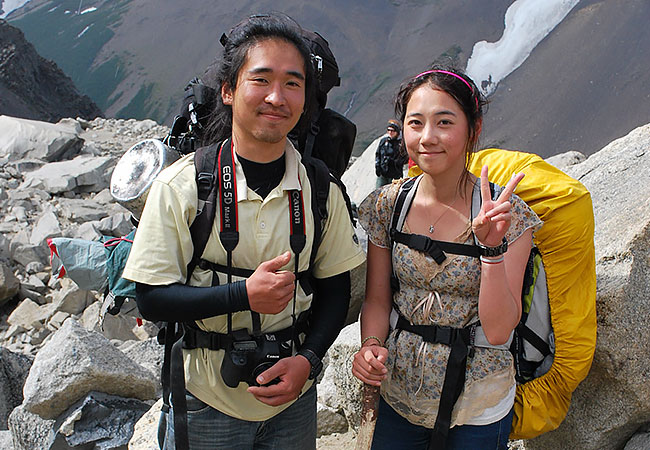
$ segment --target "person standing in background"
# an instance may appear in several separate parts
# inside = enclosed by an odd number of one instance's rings
[[[387,184],[391,183],[393,179],[398,179],[403,177],[403,167],[408,159],[406,152],[402,150],[400,135],[401,128],[398,121],[391,119],[387,125],[387,134],[380,142],[376,150],[375,165],[375,169],[377,177],[376,187],[380,187]]]

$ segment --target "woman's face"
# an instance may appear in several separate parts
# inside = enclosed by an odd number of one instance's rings
[[[416,89],[411,96],[406,108],[403,132],[403,139],[410,158],[426,173],[430,175],[440,174],[449,171],[458,171],[459,177],[465,166],[465,153],[469,136],[469,128],[467,118],[457,101],[444,91],[432,88],[428,83]]]

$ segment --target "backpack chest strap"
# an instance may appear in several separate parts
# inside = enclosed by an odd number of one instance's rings
[[[249,278],[254,272],[254,270],[250,269],[234,267],[230,267],[203,259],[200,259],[198,265],[199,269],[212,271],[214,273],[222,273],[227,274],[229,270],[232,275],[241,278]],[[309,279],[311,274],[311,270],[299,271],[296,275],[296,279],[307,296],[314,292]],[[218,277],[213,277],[212,287],[213,286],[219,285]]]
[[[193,324],[186,324],[183,339],[183,349],[205,348],[211,350],[220,350],[227,349],[239,333],[244,332],[247,336],[248,332],[246,329],[234,330],[231,334],[204,331],[198,328]],[[297,336],[308,331],[308,323],[311,312],[311,308],[300,313],[295,324],[287,328],[265,334],[274,336],[276,341],[281,342],[293,341]],[[164,338],[159,335],[158,340],[160,343],[164,343]]]
[[[427,254],[433,258],[437,264],[442,264],[446,258],[445,252],[460,255],[468,256],[478,258],[481,254],[478,246],[445,241],[434,240],[424,235],[404,233],[395,229],[390,229],[390,237],[394,242],[403,244],[411,248]]]
[[[412,325],[407,319],[400,315],[398,319],[396,329],[410,332],[421,336],[426,342],[443,344],[451,347],[459,338],[464,341],[466,345],[470,346],[470,338],[472,325],[464,328],[455,328],[446,326],[434,325]]]

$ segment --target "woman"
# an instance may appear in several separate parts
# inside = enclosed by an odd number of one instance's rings
[[[404,179],[376,190],[360,205],[359,218],[368,235],[367,290],[361,317],[362,346],[353,361],[353,374],[365,383],[382,387],[373,449],[505,449],[512,421],[512,409],[516,390],[512,357],[506,346],[521,315],[520,297],[525,266],[531,249],[533,231],[542,224],[532,210],[513,193],[524,174],[515,174],[496,200],[492,200],[487,167],[483,167],[480,180],[468,172],[468,164],[477,144],[482,125],[482,110],[486,102],[474,84],[465,74],[447,68],[425,71],[407,82],[399,92],[395,110],[403,125],[403,141],[409,156],[422,171],[412,202],[400,231],[405,234],[423,235],[433,240],[482,245],[481,258],[450,254],[439,264],[426,254],[391,240],[390,231],[394,203]],[[472,199],[475,188],[481,195],[480,211],[472,218]],[[388,325],[392,309],[399,318],[398,324]],[[397,282],[391,287],[391,274]]]

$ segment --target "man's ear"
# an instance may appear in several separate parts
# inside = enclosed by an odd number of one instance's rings
[[[221,89],[221,94],[222,100],[224,105],[232,105],[233,99],[232,89],[231,89],[229,84],[227,83],[223,83]]]

